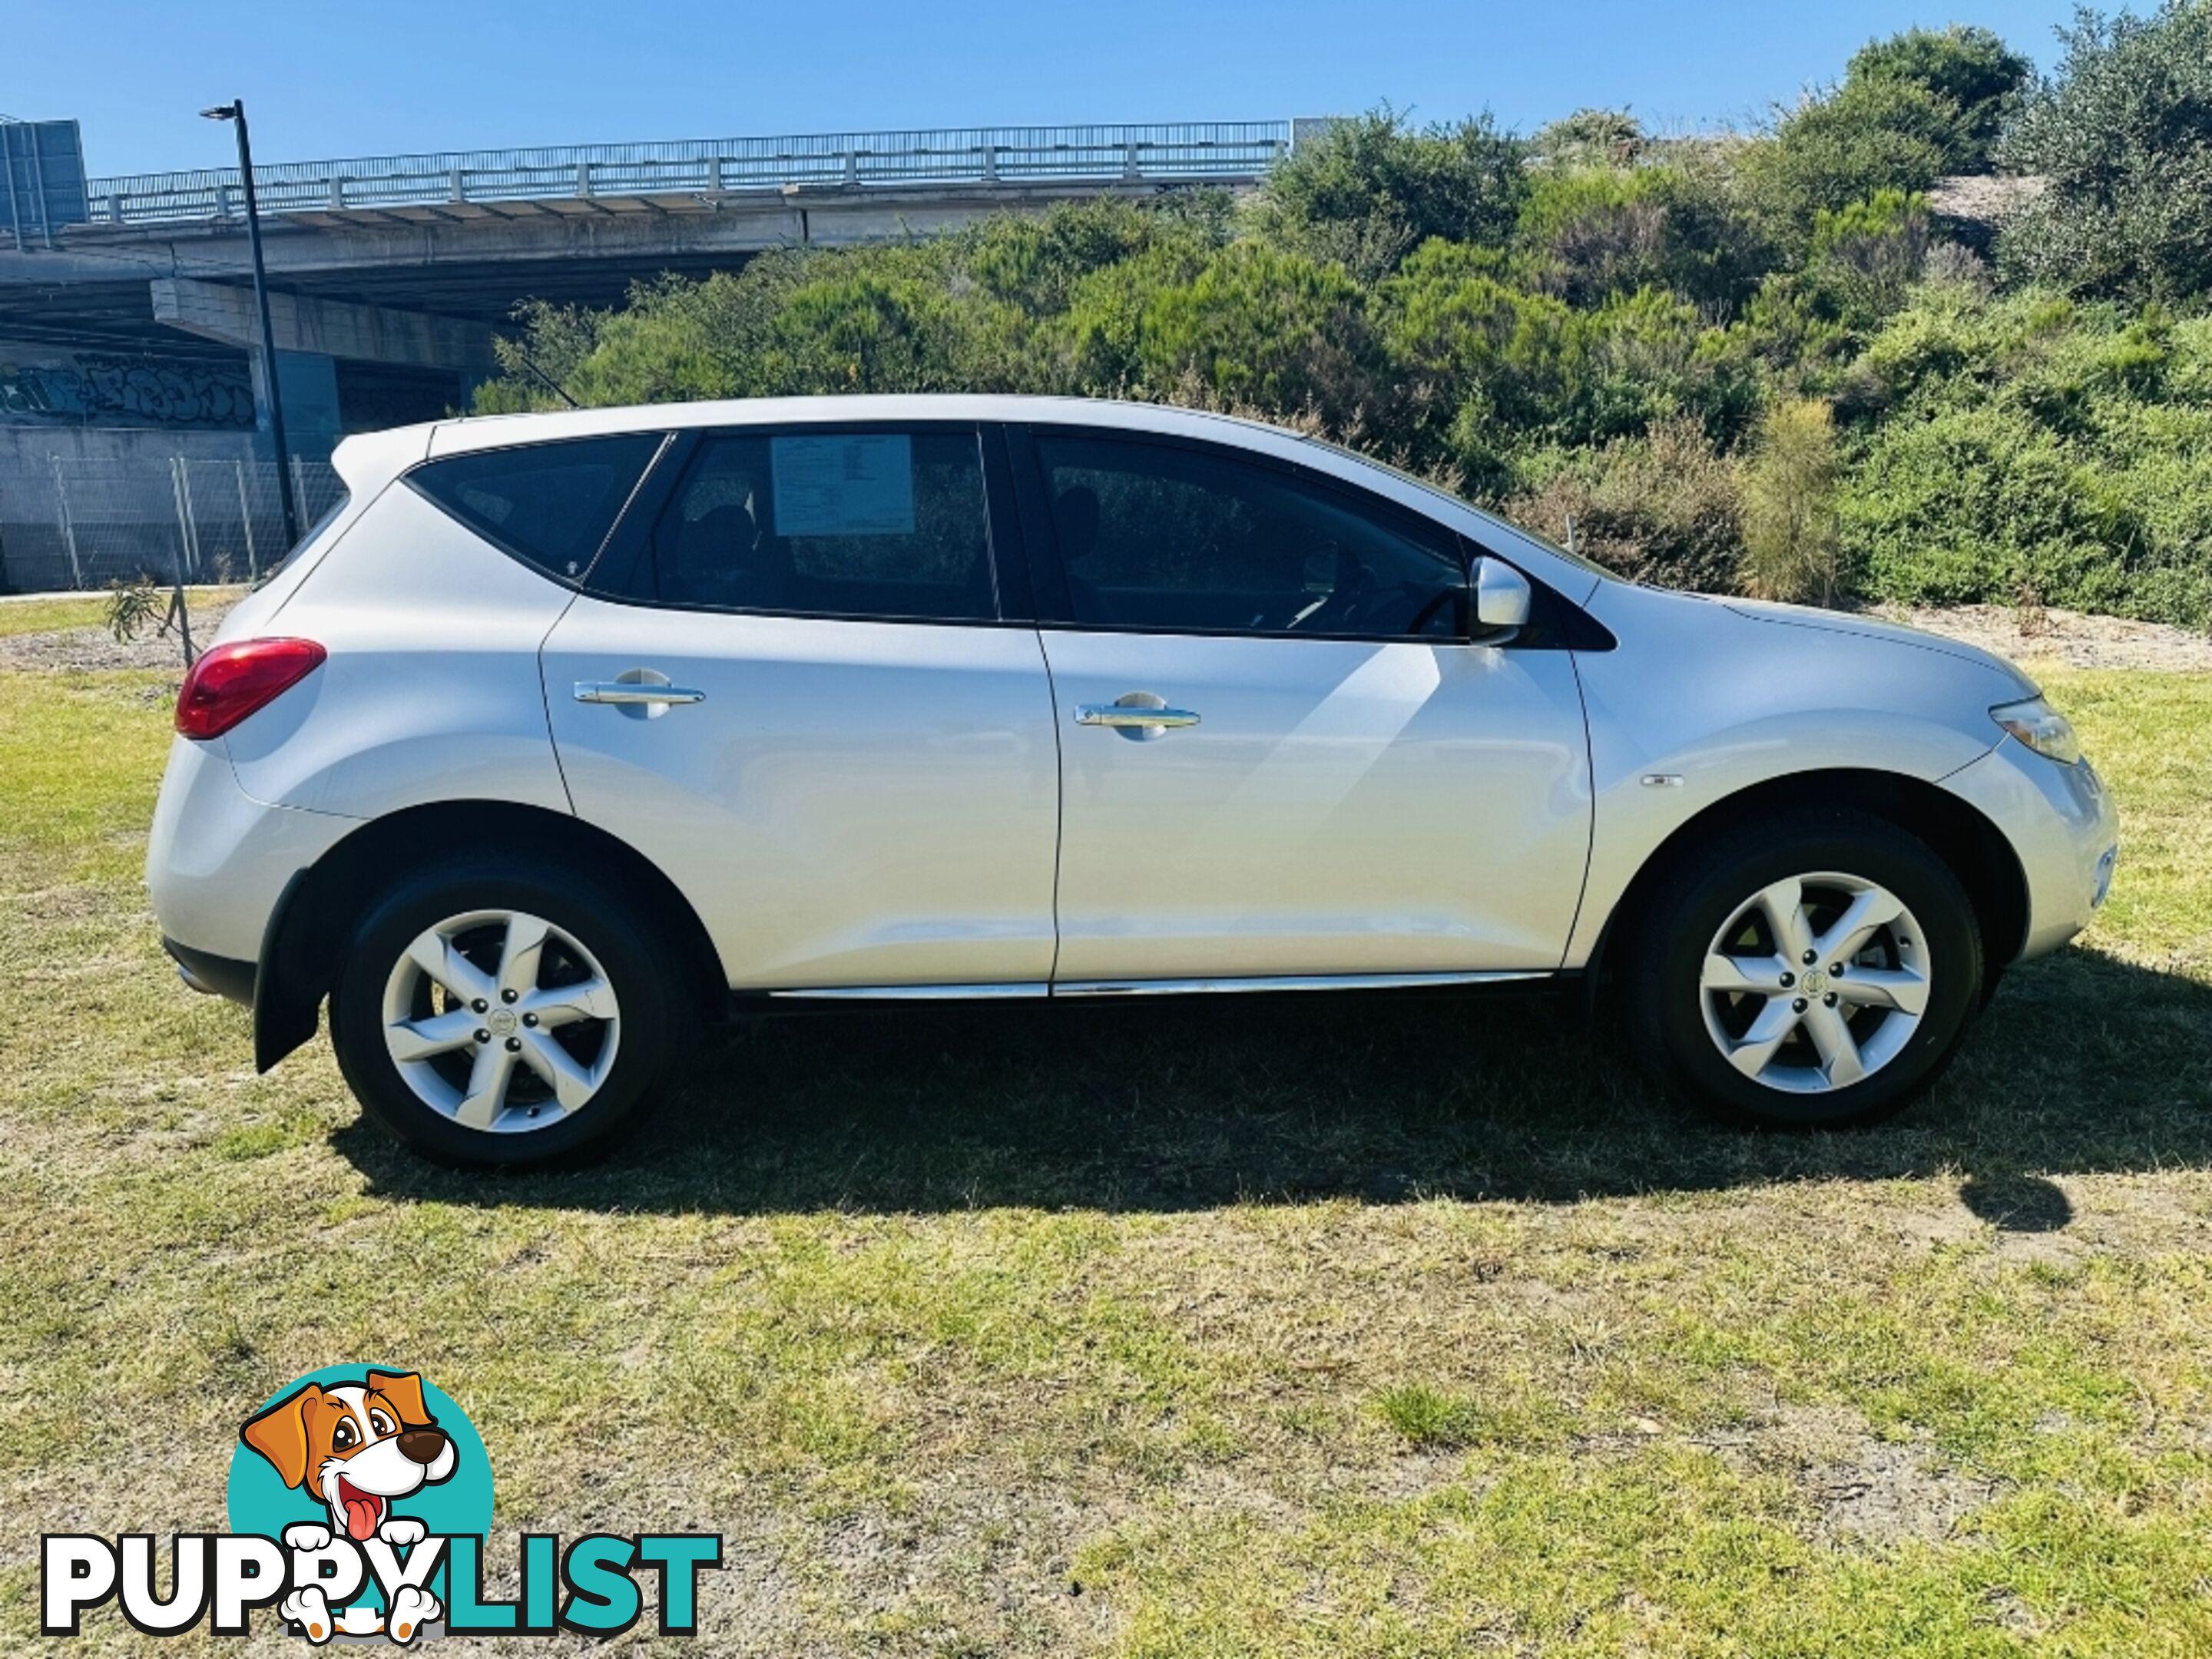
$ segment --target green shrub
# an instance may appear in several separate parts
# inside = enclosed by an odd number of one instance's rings
[[[1741,166],[1751,197],[1769,216],[1778,234],[1808,239],[1817,214],[1842,210],[1884,190],[1923,193],[1949,168],[1958,112],[1945,99],[1915,82],[1879,78],[1850,82],[1826,97],[1809,101],[1782,119],[1772,136],[1749,148]]]
[[[1525,144],[1498,129],[1487,114],[1453,125],[1416,130],[1388,106],[1339,122],[1304,144],[1272,173],[1251,209],[1253,227],[1262,237],[1317,261],[1340,264],[1365,282],[1390,272],[1407,254],[1432,238],[1477,244],[1500,243],[1510,234],[1528,186]]]
[[[2155,311],[2131,315],[2114,305],[2081,307],[2032,294],[1993,301],[1951,288],[1924,291],[1869,345],[1864,371],[1886,391],[1887,412],[1861,438],[1839,506],[1844,552],[1870,593],[1923,603],[2035,601],[2203,627],[2212,621],[2212,318],[2175,321]]]
[[[1505,262],[1497,252],[1436,241],[1420,249],[1381,290],[1385,349],[1400,374],[1419,387],[1423,406],[1445,422],[1456,422],[1468,432],[1509,431],[1533,439],[1574,425],[1573,410],[1586,382],[1589,323],[1565,301],[1520,288],[1504,278]],[[1476,477],[1496,470],[1488,441],[1462,446],[1463,464]]]
[[[2204,0],[2167,0],[2154,17],[2106,19],[2085,9],[2065,35],[2066,52],[2057,76],[2028,99],[2000,147],[2006,165],[2045,180],[2042,192],[2002,227],[1998,245],[2000,267],[2011,277],[2080,293],[2178,299],[2212,288],[2212,6]]]
[[[1210,258],[1188,284],[1161,287],[1146,300],[1138,323],[1139,383],[1157,394],[1192,372],[1219,397],[1271,412],[1311,409],[1333,427],[1357,419],[1378,397],[1376,349],[1365,313],[1364,292],[1342,268],[1249,240],[1232,245]]]
[[[1833,605],[1840,590],[1836,497],[1839,463],[1832,408],[1821,399],[1796,399],[1778,404],[1761,421],[1755,447],[1745,469],[1742,492],[1743,533],[1742,586],[1756,597],[1802,603]]]
[[[1556,451],[1529,464],[1522,489],[1502,504],[1506,516],[1628,577],[1660,585],[1705,592],[1729,592],[1735,585],[1741,546],[1741,486],[1736,465],[1719,453],[1698,422],[1678,417],[1656,426],[1648,435],[1616,440],[1595,450]]]
[[[1772,258],[1753,220],[1736,204],[1723,178],[1711,169],[1656,164],[1636,168],[1562,167],[1537,173],[1519,216],[1516,235],[1528,255],[1528,278],[1544,290],[1583,307],[1646,289],[1672,291],[1710,313],[1731,313],[1750,295]]]
[[[1584,108],[1538,130],[1529,141],[1530,159],[1544,166],[1577,168],[1625,168],[1645,154],[1651,143],[1640,122],[1626,109]]]
[[[1869,43],[1849,61],[1846,83],[1887,81],[1917,85],[1947,102],[1954,112],[1945,161],[1948,172],[1985,171],[2003,120],[2014,109],[2033,70],[2031,63],[1986,28],[1954,24],[1938,32],[1917,27],[1885,40]]]

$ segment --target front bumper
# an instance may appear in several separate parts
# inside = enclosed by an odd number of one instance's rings
[[[2118,818],[2109,792],[2087,763],[2069,766],[2046,760],[2008,736],[1987,754],[1942,781],[1942,787],[1978,809],[2003,834],[2019,859],[2027,885],[2029,916],[2014,960],[2026,960],[2058,949],[2084,927],[2108,893],[2118,853]]]

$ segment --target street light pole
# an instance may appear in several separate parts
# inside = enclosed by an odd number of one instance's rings
[[[234,123],[249,241],[253,284],[270,428],[286,548],[297,544],[300,526],[295,505],[279,383],[276,355],[267,289],[246,114],[242,99],[201,111],[204,118]]]

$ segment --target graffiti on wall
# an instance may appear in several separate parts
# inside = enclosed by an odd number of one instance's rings
[[[0,355],[0,422],[58,422],[76,424],[118,424],[239,429],[253,427],[254,415],[252,385],[245,364],[190,360],[162,362],[117,355],[78,353],[22,362]]]

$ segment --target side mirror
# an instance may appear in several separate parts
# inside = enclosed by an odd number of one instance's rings
[[[1528,580],[1519,571],[1491,556],[1477,557],[1472,574],[1474,621],[1479,629],[1515,629],[1528,624],[1534,595]]]

